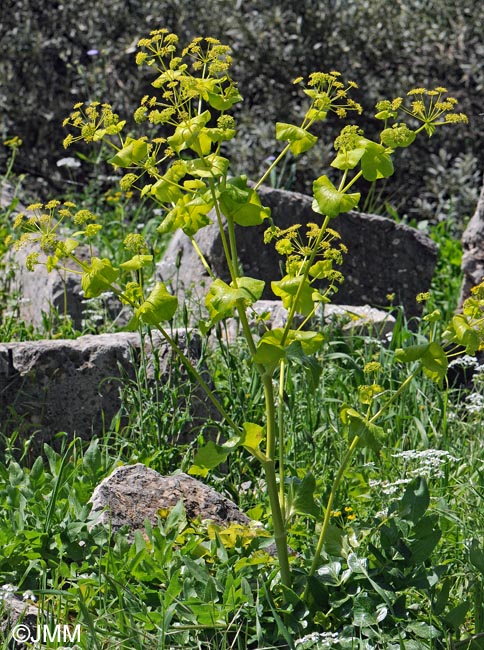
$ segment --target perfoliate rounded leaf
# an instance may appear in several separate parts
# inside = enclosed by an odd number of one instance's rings
[[[220,195],[220,206],[224,215],[232,220],[239,225],[244,226],[252,226],[261,224],[264,220],[270,216],[270,208],[262,206],[260,199],[256,191],[247,186],[247,176],[240,176],[228,180],[225,188]]]
[[[302,275],[298,277],[286,276],[282,280],[271,282],[271,287],[274,294],[282,299],[283,305],[287,310],[291,309],[303,279]],[[313,309],[312,288],[308,280],[306,280],[297,298],[296,307],[297,312],[304,315],[308,315]]]
[[[363,177],[368,181],[372,181],[391,176],[394,171],[393,163],[391,157],[386,151],[385,147],[377,143],[371,141],[367,141],[364,154],[361,159],[361,168],[363,173]]]
[[[384,130],[381,133],[381,140],[383,144],[391,148],[406,147],[413,143],[416,137],[416,133],[408,128],[405,124],[400,124]]]
[[[209,111],[204,111],[202,114],[198,115],[193,118],[186,120],[176,127],[174,134],[167,139],[167,143],[172,149],[178,153],[187,148],[193,148],[192,145],[195,145],[195,151],[196,149],[196,144],[201,131],[206,124],[210,121],[211,115]]]
[[[311,134],[306,130],[295,125],[278,122],[276,125],[276,140],[289,141],[291,152],[296,156],[311,149],[317,141],[317,137]]]
[[[125,146],[112,157],[108,161],[109,163],[118,167],[122,167],[124,168],[129,167],[145,158],[148,152],[148,145],[143,139],[137,139],[137,140],[127,137]]]
[[[265,285],[264,281],[247,277],[242,277],[237,279],[237,288],[234,287],[232,282],[229,286],[219,278],[213,281],[207,294],[205,301],[212,322],[215,323],[233,314],[238,301],[242,300],[245,307],[249,306],[258,300],[262,294]]]
[[[202,178],[216,178],[225,175],[229,167],[230,161],[222,156],[218,156],[213,153],[202,158],[198,158],[187,162],[187,172],[192,175]]]
[[[184,161],[177,162],[177,163],[169,167],[163,176],[152,185],[151,192],[160,202],[167,203],[176,202],[182,195],[182,191],[178,184],[184,177],[187,173],[187,167]]]
[[[163,283],[158,281],[148,297],[136,311],[135,314],[139,320],[152,326],[156,326],[162,322],[171,320],[175,314],[178,304],[177,298],[169,293]]]
[[[120,264],[120,268],[129,271],[134,271],[139,270],[145,266],[151,263],[153,259],[153,255],[142,255],[136,254],[129,260],[125,262]]]
[[[82,274],[81,282],[81,286],[84,292],[86,298],[98,297],[102,292],[112,289],[112,285],[118,277],[119,273],[118,269],[113,267],[109,259],[105,258],[101,259],[94,257],[91,260],[91,265],[89,269]]]
[[[340,151],[333,161],[330,163],[332,167],[342,170],[346,170],[353,169],[360,161],[365,152],[365,147],[360,147],[347,151]]]
[[[336,217],[341,213],[348,212],[358,205],[360,198],[360,193],[347,194],[337,190],[327,176],[323,175],[313,182],[313,188],[314,200],[311,207],[314,211],[332,218]]]

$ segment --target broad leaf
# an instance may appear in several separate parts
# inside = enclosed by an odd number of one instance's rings
[[[205,301],[212,322],[214,323],[233,314],[238,301],[242,300],[245,307],[249,306],[258,300],[262,294],[265,285],[264,281],[247,277],[242,277],[237,279],[238,288],[233,287],[233,282],[229,285],[217,278],[211,285]]]
[[[388,147],[395,148],[402,147],[406,147],[413,143],[416,137],[416,133],[408,128],[404,123],[381,131],[381,142]]]
[[[188,473],[192,475],[197,475],[203,477],[207,475],[209,471],[225,461],[231,450],[232,449],[217,444],[210,440],[205,446],[198,449],[194,459],[193,465],[189,468]]]
[[[152,326],[156,326],[163,321],[168,321],[172,319],[176,311],[178,304],[177,298],[169,293],[163,283],[158,281],[148,297],[136,311],[135,315],[139,320]]]
[[[123,168],[129,167],[145,158],[148,152],[148,144],[142,139],[134,139],[127,137],[125,146],[107,161],[111,164]]]
[[[225,175],[229,167],[229,160],[221,156],[214,155],[213,153],[202,158],[198,158],[187,162],[187,172],[194,176],[202,178],[217,178]]]
[[[294,277],[287,275],[282,280],[271,282],[271,287],[274,294],[282,299],[283,305],[288,311],[291,309],[300,287],[303,282],[303,276]],[[307,279],[303,285],[296,302],[296,311],[304,315],[308,315],[313,309],[314,305],[312,297],[313,291],[311,285]]]
[[[176,164],[171,165],[162,177],[152,185],[150,191],[160,202],[167,203],[172,203],[177,201],[183,194],[181,187],[178,185],[180,181],[187,173],[186,163],[183,161],[177,161]]]
[[[332,218],[336,217],[341,213],[348,212],[358,205],[360,197],[360,193],[347,194],[336,189],[336,188],[325,174],[313,182],[313,188],[314,200],[311,207],[314,211]]]
[[[363,177],[368,181],[373,181],[379,179],[388,177],[392,175],[394,171],[393,163],[391,157],[387,152],[384,146],[371,141],[367,141],[364,154],[361,159],[361,168],[363,173]]]
[[[264,220],[270,216],[270,208],[262,206],[260,199],[256,191],[247,186],[247,176],[239,176],[228,180],[224,191],[220,193],[220,204],[222,211],[227,218],[231,218],[237,224],[243,226],[252,226],[261,224]]]
[[[208,215],[213,206],[211,200],[211,196],[208,192],[203,195],[198,194],[192,199],[192,195],[187,193],[181,196],[173,209],[168,212],[161,224],[157,228],[158,232],[165,233],[175,231],[180,228],[189,236],[193,236],[196,232],[210,223],[211,221]]]
[[[314,499],[314,494],[316,486],[316,482],[314,477],[311,473],[307,473],[303,480],[296,477],[290,477],[288,481],[289,487],[287,494],[286,517],[288,519],[296,514],[307,515],[314,517],[320,517],[321,511]]]
[[[112,290],[112,285],[118,277],[119,273],[118,269],[113,267],[109,259],[93,257],[91,263],[89,270],[84,272],[81,279],[81,286],[86,298],[98,297],[103,291]]]
[[[169,137],[167,140],[169,146],[178,153],[184,149],[191,148],[199,153],[197,145],[199,136],[204,126],[210,121],[211,115],[209,111],[204,111],[203,113],[181,123],[176,129],[174,135]]]
[[[346,170],[353,169],[360,161],[365,152],[365,147],[361,147],[346,151],[340,151],[332,162],[331,161],[331,166],[336,168],[340,170]]]
[[[120,264],[120,268],[129,271],[134,271],[139,270],[152,262],[154,256],[150,255],[142,255],[136,254],[129,260],[125,262]]]
[[[348,437],[350,444],[356,436],[359,438],[358,444],[362,447],[368,447],[377,453],[380,451],[384,437],[384,430],[380,427],[368,421],[368,419],[351,407],[343,406],[340,412],[341,421],[347,426],[348,432]]]
[[[306,130],[300,127],[290,124],[279,122],[276,125],[276,140],[289,141],[291,152],[296,156],[307,151],[313,147],[317,141],[317,137],[311,134]]]

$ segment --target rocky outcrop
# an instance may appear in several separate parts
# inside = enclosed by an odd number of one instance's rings
[[[388,294],[395,294],[392,304],[403,305],[408,316],[420,313],[415,299],[417,294],[428,290],[430,285],[437,258],[437,246],[422,232],[382,217],[354,212],[349,212],[332,220],[330,226],[341,234],[342,241],[349,249],[341,269],[346,278],[336,297],[338,303],[350,305],[368,305],[379,307],[389,305]],[[171,282],[175,291],[191,291],[196,298],[204,297],[211,283],[192,245],[183,232],[178,231],[173,237],[158,268],[159,276],[165,281]],[[272,244],[263,244],[263,233],[268,224],[254,227],[237,228],[238,253],[244,275],[264,280],[266,284],[263,299],[273,298],[269,282],[280,277],[281,257],[276,253]],[[321,222],[321,215],[312,211],[312,197],[297,193],[261,187],[259,193],[263,205],[270,207],[273,221],[278,227],[285,228],[296,223]],[[218,227],[215,223],[200,230],[194,238],[216,276],[229,281]]]
[[[137,332],[83,336],[75,340],[46,340],[0,344],[0,419],[4,435],[18,429],[23,437],[35,433],[35,447],[40,449],[43,441],[52,442],[56,433],[61,431],[87,440],[101,433],[121,407],[121,389],[124,382],[134,379],[141,355],[141,342]],[[145,363],[148,385],[168,383],[171,374],[176,371],[180,379],[179,398],[188,401],[192,417],[196,419],[206,418],[211,413],[199,388],[195,389],[169,346],[157,333],[153,332],[151,338],[144,341]],[[174,333],[179,346],[195,365],[199,365],[201,344],[198,334],[179,330]]]
[[[473,216],[469,222],[462,238],[463,254],[462,260],[463,282],[459,301],[459,305],[462,306],[463,302],[469,297],[471,288],[484,280],[484,182],[483,184],[479,200]]]

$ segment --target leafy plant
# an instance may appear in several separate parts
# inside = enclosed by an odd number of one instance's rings
[[[228,113],[242,98],[230,74],[232,60],[229,48],[213,38],[196,38],[180,52],[177,36],[162,28],[140,40],[136,63],[155,73],[154,90],[144,96],[134,114],[135,121],[146,126],[146,135],[135,138],[109,104],[78,103],[63,123],[71,129],[63,144],[102,142],[113,150],[110,165],[125,172],[119,183],[122,191],[138,191],[141,197],[152,200],[165,214],[157,230],[165,234],[181,229],[192,242],[212,280],[206,299],[208,319],[199,324],[203,333],[237,313],[248,348],[250,362],[262,386],[265,416],[258,421],[237,421],[178,346],[167,325],[177,313],[178,300],[162,282],[151,283],[144,277],[154,261],[148,245],[140,233],[128,233],[123,244],[128,258],[121,262],[92,255],[88,263],[75,256],[81,238],[91,244],[102,228],[90,210],[77,208],[71,201],[29,205],[27,214],[18,214],[15,225],[26,230],[16,244],[36,243],[40,250],[30,254],[26,263],[32,271],[39,262],[51,269],[62,268],[66,258],[78,265],[86,298],[95,297],[108,289],[133,310],[132,329],[144,326],[158,329],[232,431],[226,443],[209,442],[197,452],[190,473],[204,476],[237,449],[245,449],[264,469],[284,599],[290,603],[294,578],[286,538],[293,513],[319,518],[314,497],[315,478],[310,475],[299,481],[287,475],[284,394],[293,364],[305,368],[315,385],[320,371],[314,361],[325,339],[320,332],[306,329],[319,304],[327,302],[342,276],[337,268],[347,250],[330,227],[331,219],[357,206],[361,197],[354,185],[361,179],[371,182],[392,176],[395,150],[409,147],[423,131],[430,137],[440,127],[468,121],[465,115],[455,112],[456,100],[442,87],[412,89],[405,98],[379,101],[375,117],[383,124],[378,140],[368,139],[357,125],[345,125],[334,143],[336,154],[331,165],[340,180],[333,182],[326,173],[313,181],[314,211],[322,215],[320,224],[309,224],[305,234],[297,223],[283,231],[271,220],[270,210],[262,205],[257,190],[289,153],[296,158],[313,148],[319,139],[310,129],[333,114],[343,119],[363,109],[350,95],[357,84],[342,82],[339,72],[316,72],[295,81],[309,100],[300,124],[276,123],[275,139],[286,144],[254,185],[244,175],[232,176],[225,149],[236,134],[236,121]],[[425,316],[428,336],[395,351],[395,361],[410,364],[410,373],[397,388],[387,389],[376,380],[381,364],[369,363],[364,372],[369,380],[360,387],[359,407],[345,403],[340,410],[341,429],[348,445],[329,491],[319,535],[306,575],[309,586],[321,563],[321,555],[328,538],[333,502],[357,450],[379,451],[386,433],[379,422],[421,371],[436,384],[443,385],[448,365],[447,355],[437,339],[438,310]],[[248,227],[266,223],[265,244],[275,241],[276,250],[285,258],[285,276],[270,283],[273,292],[288,310],[286,326],[264,332],[260,338],[249,323],[250,307],[261,297],[265,282],[240,274],[235,226]],[[462,345],[471,354],[482,344],[482,285],[468,302],[463,314],[455,315],[444,336],[447,343]],[[213,216],[218,226],[231,282],[216,279],[193,237]],[[63,237],[60,228],[71,223],[78,229],[71,236]],[[162,127],[170,135],[158,136],[155,129]]]

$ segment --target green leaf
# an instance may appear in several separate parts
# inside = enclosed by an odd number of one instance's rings
[[[347,194],[337,190],[325,174],[314,181],[313,188],[314,200],[311,207],[314,211],[333,218],[342,213],[350,211],[358,205],[360,198],[360,193]]]
[[[167,143],[174,151],[178,153],[184,149],[191,148],[198,153],[199,145],[198,139],[203,127],[211,120],[211,113],[207,110],[193,118],[183,121],[176,129],[173,135],[167,139]]]
[[[192,236],[202,228],[212,222],[208,215],[213,206],[210,193],[207,192],[202,195],[198,194],[193,197],[191,194],[184,194],[178,200],[174,208],[168,212],[161,224],[158,226],[157,231],[161,233],[173,232],[181,228],[186,235]]]
[[[216,110],[221,112],[229,110],[233,105],[244,100],[243,99],[239,92],[232,86],[224,92],[217,93],[213,92],[207,92],[207,102]]]
[[[243,226],[252,226],[261,224],[264,220],[270,217],[270,208],[262,206],[260,199],[256,191],[247,186],[247,176],[239,176],[228,180],[225,190],[220,193],[220,204],[222,211],[227,218],[231,218],[237,224]]]
[[[357,435],[359,439],[358,445],[362,447],[368,447],[377,453],[380,451],[384,437],[384,430],[380,427],[368,421],[368,419],[351,407],[343,406],[340,412],[341,421],[347,426],[348,432],[348,437],[350,444]]]
[[[407,147],[415,141],[416,133],[408,128],[404,123],[382,131],[380,136],[383,144],[390,148]]]
[[[392,175],[394,170],[393,163],[391,157],[387,152],[384,146],[371,141],[367,141],[364,154],[361,159],[361,167],[365,180],[372,181],[379,179],[388,177]]]
[[[296,514],[307,515],[317,518],[322,514],[314,499],[314,494],[316,486],[316,482],[314,476],[309,472],[302,480],[297,477],[290,477],[288,480],[289,487],[287,493],[286,517],[288,519]]]
[[[154,256],[150,255],[142,255],[136,254],[129,260],[125,262],[120,264],[120,268],[129,271],[134,271],[139,270],[152,262]]]
[[[410,521],[415,524],[423,517],[430,503],[430,497],[427,483],[423,477],[417,477],[412,482],[407,485],[404,495],[393,507],[397,509],[399,516],[406,521]]]
[[[484,576],[484,551],[480,547],[479,543],[477,539],[472,539],[471,544],[469,550],[469,559],[472,565]]]
[[[204,477],[208,474],[209,471],[225,461],[231,450],[231,449],[217,444],[210,440],[205,446],[198,449],[194,459],[193,465],[189,468],[188,473],[191,475],[196,475]]]
[[[451,333],[452,337],[451,340],[465,348],[465,354],[474,355],[480,344],[479,336],[475,329],[469,325],[466,316],[458,314],[453,317],[450,325],[447,331]]]
[[[317,141],[317,137],[311,134],[306,130],[300,127],[286,123],[278,122],[276,125],[276,140],[289,141],[291,152],[296,156],[307,151],[313,147]]]
[[[446,624],[451,627],[457,632],[464,623],[471,605],[471,601],[465,600],[447,613],[443,618]],[[466,650],[475,650],[475,648],[483,646],[474,646],[472,640],[466,639],[467,643],[460,647]]]
[[[281,298],[283,305],[288,311],[291,309],[300,286],[303,282],[303,276],[294,277],[287,275],[281,280],[271,282],[271,286],[273,293]],[[304,315],[310,314],[314,307],[313,298],[312,299],[313,292],[312,288],[308,280],[306,279],[299,294],[296,304],[296,311]]]
[[[244,422],[242,426],[244,431],[240,438],[240,444],[256,457],[262,462],[268,461],[266,457],[260,450],[259,447],[264,437],[264,428],[257,424],[250,422]]]
[[[404,349],[400,348],[395,351],[395,359],[404,363],[416,361],[420,361],[422,366],[423,372],[431,379],[435,382],[441,385],[443,380],[446,375],[448,367],[448,360],[444,350],[438,343],[434,342],[411,346]]]
[[[230,164],[229,160],[221,156],[217,156],[216,154],[210,154],[202,158],[198,158],[187,162],[187,172],[192,175],[202,178],[217,178],[226,174]]]
[[[161,203],[173,203],[183,196],[183,190],[178,185],[180,181],[187,173],[187,167],[185,161],[177,161],[176,163],[170,166],[163,176],[152,185],[150,191]]]
[[[169,293],[163,283],[158,281],[148,297],[136,311],[135,315],[140,321],[156,327],[160,323],[164,321],[168,321],[172,319],[178,306],[178,302],[177,298]]]
[[[103,291],[112,290],[112,285],[119,276],[119,270],[113,267],[109,259],[93,257],[89,269],[82,274],[81,285],[83,291],[86,298],[98,297]]]
[[[334,167],[340,170],[346,170],[353,169],[360,161],[365,152],[365,147],[361,147],[346,151],[341,151],[330,164]]]
[[[217,278],[211,285],[206,297],[205,301],[212,323],[216,323],[222,319],[232,315],[237,305],[237,301],[242,301],[245,308],[258,300],[262,294],[265,285],[265,281],[247,277],[241,277],[237,279],[238,288],[233,288],[233,282],[229,285]]]
[[[274,367],[281,359],[285,358],[286,353],[286,349],[284,345],[281,345],[282,334],[283,330],[279,328],[264,333],[257,345],[257,350],[253,358],[253,362],[269,367]]]
[[[129,167],[145,158],[148,152],[148,144],[142,139],[135,139],[128,137],[125,145],[121,150],[116,153],[116,155],[109,159],[108,162],[113,165],[124,168]]]

